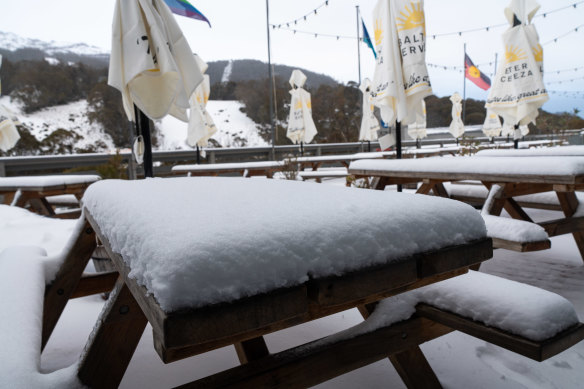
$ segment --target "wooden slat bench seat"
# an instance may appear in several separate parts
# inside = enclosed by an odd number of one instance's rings
[[[313,179],[318,183],[322,182],[322,178],[347,178],[348,174],[346,169],[338,170],[340,169],[321,169],[314,171],[299,171],[298,176],[304,181]],[[346,186],[349,186],[348,182]]]
[[[177,165],[172,167],[172,173],[175,175],[183,175],[187,174],[191,176],[208,176],[229,175],[235,173],[243,177],[261,176],[265,176],[269,178],[273,177],[274,172],[281,171],[287,167],[285,163],[280,161],[261,161],[257,162],[222,163],[210,164],[186,165]]]

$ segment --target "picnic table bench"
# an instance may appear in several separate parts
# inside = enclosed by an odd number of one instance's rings
[[[550,237],[571,233],[584,260],[584,217],[577,213],[579,202],[574,191],[584,189],[584,157],[548,157],[544,158],[532,157],[517,158],[513,157],[492,158],[488,157],[461,157],[459,158],[429,158],[416,160],[356,161],[350,165],[349,172],[357,177],[375,177],[379,178],[375,189],[383,190],[386,185],[413,183],[422,183],[416,193],[427,194],[431,192],[439,196],[448,197],[448,193],[444,186],[444,182],[471,180],[480,182],[490,190],[493,185],[498,184],[503,187],[501,196],[491,204],[487,214],[498,216],[504,208],[512,218],[530,222],[534,222],[514,198],[518,196],[554,191],[557,197],[565,217],[540,223]],[[545,247],[544,243],[532,247]]]
[[[17,353],[17,358],[6,358],[0,369],[0,382],[9,385],[13,376],[22,387],[51,379],[54,387],[76,377],[40,373],[34,356],[46,343],[68,299],[77,294],[103,291],[112,281],[103,277],[97,286],[81,286],[79,280],[99,237],[120,275],[88,342],[75,373],[80,382],[92,388],[118,387],[147,322],[152,325],[155,349],[165,363],[233,344],[242,364],[181,387],[308,387],[389,356],[408,388],[440,388],[440,384],[418,345],[457,329],[539,361],[549,358],[583,339],[584,329],[570,303],[557,295],[510,281],[468,273],[468,268],[491,257],[492,248],[479,215],[467,205],[439,198],[394,196],[389,202],[385,193],[284,181],[255,181],[205,177],[134,181],[106,180],[90,187],[83,200],[85,219],[80,219],[55,275],[42,274],[49,269],[39,265],[37,249],[0,252],[0,288],[9,296],[26,296],[1,300],[0,308],[12,316],[0,322],[1,353]],[[355,307],[368,319],[356,328],[271,355],[263,338],[265,334]],[[394,309],[405,298],[411,306],[410,312]],[[500,306],[502,292],[506,297],[504,307],[493,314],[488,307]],[[392,222],[405,208],[411,217]],[[15,274],[30,274],[24,283],[16,282]],[[294,209],[273,205],[296,200]],[[430,210],[438,216],[429,224],[425,216]],[[43,336],[28,336],[20,325]],[[317,211],[312,223],[306,223],[307,214]],[[152,203],[170,206],[144,210]],[[49,280],[44,296],[38,286]],[[200,219],[208,221],[205,229],[197,228]],[[377,301],[400,294],[399,300]],[[208,202],[206,207],[193,207],[197,202]],[[525,320],[509,320],[512,314]],[[462,298],[440,298],[454,294]],[[234,223],[226,223],[221,213]]]
[[[66,218],[72,218],[79,217],[78,210],[71,213],[62,213],[56,214],[53,207],[47,198],[51,196],[64,195],[68,194],[73,195],[79,200],[88,186],[102,178],[96,175],[53,175],[51,176],[30,176],[8,177],[0,177],[0,195],[4,196],[3,204],[7,204],[22,207],[30,206],[31,209],[38,213],[46,216]]]
[[[554,156],[577,156],[584,157],[584,146],[572,145],[574,146],[565,146],[547,147],[523,149],[508,149],[482,150],[476,153],[476,156],[485,157],[513,157]]]
[[[257,162],[220,163],[210,164],[176,165],[172,167],[172,174],[179,175],[187,174],[190,176],[217,176],[221,174],[231,174],[236,173],[244,177],[261,176],[266,176],[268,179],[273,177],[274,172],[281,171],[286,167],[285,163],[280,161],[259,161]]]

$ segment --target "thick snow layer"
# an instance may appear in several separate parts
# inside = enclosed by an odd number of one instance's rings
[[[530,242],[543,241],[549,238],[545,230],[539,225],[530,222],[503,217],[483,214],[482,216],[485,222],[488,236],[492,238],[496,238],[506,240],[525,243]]]
[[[206,107],[218,129],[211,139],[215,140],[223,147],[239,147],[246,146],[250,147],[263,146],[269,145],[258,133],[257,125],[239,109],[244,107],[243,103],[236,101],[219,101],[209,100]],[[181,121],[173,117],[168,116],[156,123],[161,135],[159,149],[163,150],[184,149],[193,149],[186,144],[187,130],[187,123]]]
[[[82,387],[76,378],[76,365],[48,374],[40,373],[40,360],[43,302],[45,287],[43,260],[47,253],[41,248],[32,246],[17,246],[0,251],[0,308],[2,315],[0,322],[0,381],[0,387],[13,389],[44,388],[78,388]]]
[[[460,315],[485,324],[532,340],[539,341],[550,338],[562,331],[578,323],[578,317],[572,304],[564,298],[556,294],[531,286],[478,272],[470,271],[468,274],[428,286],[415,291],[420,301]]]
[[[512,174],[540,176],[545,175],[569,175],[584,174],[584,157],[573,157],[568,159],[564,157],[549,157],[545,158],[531,157],[520,158],[510,157],[503,157],[497,158],[472,156],[474,157],[435,157],[416,159],[394,160],[359,160],[350,163],[350,170],[390,171],[395,172],[434,172],[476,174]]]
[[[215,164],[205,164],[181,165],[177,165],[172,167],[172,172],[204,171],[216,171],[236,169],[253,169],[272,168],[276,168],[280,167],[284,165],[284,163],[280,161],[258,161],[256,162],[225,163]]]
[[[186,178],[134,181],[105,180],[94,184],[84,193],[83,204],[95,219],[115,252],[120,253],[131,269],[130,275],[151,292],[166,311],[227,301],[305,282],[310,277],[322,277],[403,258],[412,254],[467,242],[485,237],[485,226],[479,214],[471,206],[446,199],[405,194],[397,194],[280,180],[254,180],[235,178]]]
[[[27,176],[5,177],[0,177],[0,189],[8,187],[18,187],[22,189],[55,186],[60,186],[91,183],[99,180],[102,178],[97,175],[51,175],[47,176]]]
[[[486,150],[482,150],[476,153],[477,156],[484,157],[514,157],[521,156],[519,157],[532,156],[584,156],[584,146],[572,145],[574,146],[551,147],[520,149],[506,149]]]
[[[14,207],[0,204],[0,251],[8,247],[15,245],[36,245],[44,248],[50,256],[59,254],[73,232],[77,221],[44,217],[19,207]]]

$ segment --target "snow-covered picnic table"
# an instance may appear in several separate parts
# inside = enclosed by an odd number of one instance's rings
[[[471,266],[489,258],[493,252],[482,219],[471,206],[446,199],[397,194],[387,197],[385,193],[323,185],[309,185],[297,181],[248,180],[236,178],[187,177],[136,181],[103,181],[91,186],[83,198],[85,215],[122,276],[107,310],[102,316],[103,325],[97,331],[79,370],[81,379],[98,380],[122,376],[147,320],[153,327],[156,350],[164,361],[169,362],[232,344],[249,360],[253,359],[253,350],[268,355],[261,335],[375,301],[388,296],[462,274]],[[349,366],[335,371],[328,363],[322,372],[305,375],[306,382],[320,382],[354,368]],[[123,305],[139,308],[143,315],[134,314],[120,320],[119,308]],[[109,372],[100,376],[99,369]],[[419,351],[415,342],[413,354]]]
[[[24,207],[28,205],[38,213],[49,216],[57,216],[52,206],[46,198],[50,196],[65,195],[74,195],[77,199],[81,198],[86,188],[93,183],[101,179],[101,177],[96,175],[51,175],[47,176],[29,176],[7,177],[0,177],[0,195],[4,196],[4,204],[10,204],[15,206]]]
[[[413,183],[422,183],[416,193],[427,194],[431,192],[438,196],[449,197],[448,193],[443,184],[447,182],[466,180],[479,181],[489,189],[496,183],[504,186],[501,194],[488,210],[488,214],[498,216],[504,208],[513,218],[529,222],[534,222],[513,197],[552,191],[555,191],[565,218],[538,223],[542,226],[550,237],[565,234],[572,233],[582,256],[584,259],[584,230],[582,226],[584,219],[578,211],[579,201],[574,191],[584,189],[584,157],[549,157],[545,158],[535,157],[501,157],[497,158],[485,157],[430,158],[411,160],[394,160],[378,161],[362,160],[351,163],[349,173],[359,177],[379,177],[376,189],[384,189],[386,185]]]
[[[244,177],[261,176],[265,176],[269,178],[273,176],[274,172],[283,170],[286,166],[284,162],[276,161],[260,161],[256,162],[219,163],[211,164],[176,165],[172,167],[172,173],[179,175],[187,174],[190,176],[217,176],[221,174],[228,174],[237,173]]]
[[[545,147],[522,149],[502,149],[482,150],[477,152],[475,156],[486,157],[516,157],[539,156],[577,156],[584,157],[584,146],[574,145],[570,146]]]

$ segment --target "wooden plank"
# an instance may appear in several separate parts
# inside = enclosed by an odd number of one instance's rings
[[[415,255],[418,271],[418,277],[423,278],[444,273],[456,269],[463,268],[477,264],[491,258],[493,254],[492,243],[491,238],[485,238],[468,244],[448,247],[435,251]]]
[[[415,318],[348,339],[328,342],[314,342],[287,350],[216,374],[178,387],[182,389],[196,388],[304,388],[318,384],[345,373],[370,364],[394,354],[451,332],[448,327],[423,318]]]
[[[505,184],[503,195],[505,197],[514,197],[524,195],[534,194],[539,193],[548,192],[553,190],[553,185],[549,184],[535,183],[509,182]]]
[[[252,361],[257,360],[269,355],[269,351],[266,344],[264,337],[258,337],[250,339],[244,341],[235,343],[234,346],[241,364],[247,363]]]
[[[119,274],[115,271],[114,272],[98,273],[84,274],[80,280],[76,288],[70,297],[72,299],[96,294],[110,292],[113,288],[118,278]]]
[[[426,304],[418,304],[416,308],[418,314],[429,319],[501,347],[540,362],[561,352],[584,339],[584,325],[581,323],[547,340],[539,342],[530,340],[480,323],[453,313],[442,310]]]
[[[443,388],[426,358],[418,345],[394,354],[388,356],[390,361],[408,388],[417,388],[424,389],[429,388]],[[376,307],[372,304],[364,306],[360,306],[359,311],[366,320]]]
[[[425,195],[429,194],[433,187],[433,186],[430,180],[429,182],[423,182],[416,192],[418,194],[425,194]]]
[[[436,196],[444,197],[445,198],[449,198],[448,192],[446,190],[442,182],[438,181],[434,181],[433,191]]]
[[[87,221],[81,228],[77,230],[78,234],[70,239],[74,239],[57,274],[54,281],[46,287],[44,299],[43,310],[42,348],[43,350],[67,302],[76,289],[82,274],[96,246],[96,240],[94,231]]]
[[[41,215],[48,216],[54,216],[55,213],[52,207],[44,197],[37,197],[32,195],[28,197],[28,202],[32,209],[37,213]]]
[[[505,202],[505,198],[503,197],[501,191],[495,195],[494,200],[490,203],[488,209],[485,210],[487,214],[496,216],[500,215],[503,209]],[[489,194],[493,187],[494,183],[483,181],[483,185],[489,190]],[[500,184],[504,188],[505,184]]]
[[[584,217],[571,217],[567,218],[559,219],[537,223],[544,228],[550,237],[562,235],[579,231],[584,231]]]
[[[118,387],[123,377],[144,330],[147,324],[147,320],[138,304],[122,280],[120,278],[110,297],[111,301],[106,304],[99,323],[90,336],[88,344],[80,362],[78,370],[78,378],[84,385],[96,389]]]
[[[493,242],[493,248],[504,249],[520,252],[530,252],[535,251],[546,250],[551,248],[551,240],[547,239],[543,241],[527,242],[520,242],[500,239],[498,238],[492,238]]]
[[[509,214],[512,218],[529,222],[534,222],[529,216],[513,198],[505,198],[504,208]]]
[[[556,192],[561,207],[566,218],[572,217],[578,208],[579,202],[574,192]],[[584,231],[573,231],[572,234],[576,243],[580,253],[584,262]]]

